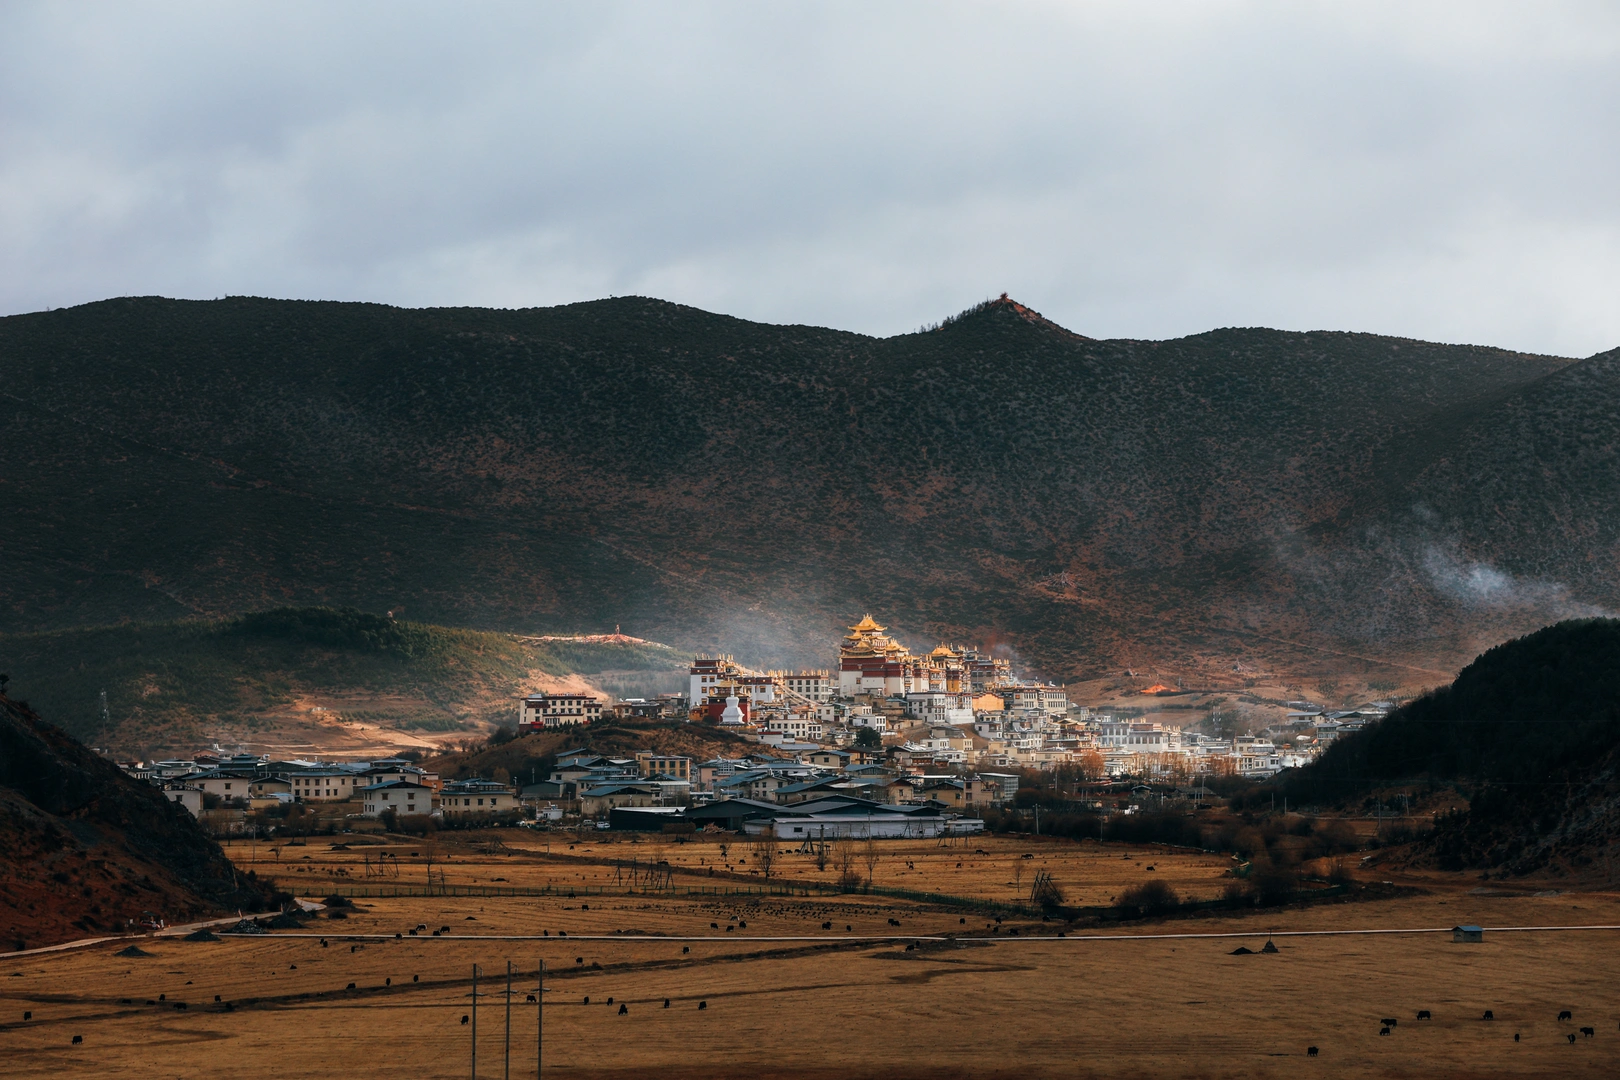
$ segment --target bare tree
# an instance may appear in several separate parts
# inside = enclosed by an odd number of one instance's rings
[[[765,877],[769,879],[777,852],[777,840],[768,821],[765,826],[768,831],[754,838],[751,851],[756,865],[760,868]]]
[[[818,871],[825,871],[828,859],[828,849],[825,834],[825,825],[820,827],[820,834],[814,846],[815,852],[816,864]]]
[[[834,859],[838,872],[839,887],[844,891],[854,891],[859,884],[860,879],[854,868],[857,856],[856,844],[852,836],[847,833],[838,837],[834,844]]]
[[[427,883],[431,886],[434,882],[434,873],[433,869],[437,853],[434,838],[430,835],[425,837],[421,848],[425,865]],[[442,883],[443,877],[443,872],[441,868],[439,877]]]
[[[873,885],[875,868],[879,859],[879,852],[874,838],[869,831],[862,852],[867,871],[867,883],[869,888]]]

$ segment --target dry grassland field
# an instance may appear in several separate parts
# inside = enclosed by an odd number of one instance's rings
[[[537,1009],[528,999],[539,960],[546,962],[545,1071],[547,1076],[980,1077],[1612,1076],[1620,1066],[1620,930],[1487,932],[1484,944],[1454,944],[1449,933],[1289,936],[1298,931],[1620,924],[1620,895],[1480,889],[1477,879],[1439,874],[1402,880],[1421,892],[1276,910],[1089,927],[874,895],[800,897],[685,894],[685,886],[747,888],[749,845],[733,840],[728,859],[743,874],[707,876],[710,860],[726,861],[715,842],[569,840],[520,831],[440,835],[433,864],[453,885],[575,886],[576,896],[361,897],[346,920],[312,919],[305,930],[200,943],[164,937],[134,939],[150,957],[116,956],[130,941],[9,958],[0,972],[0,1038],[7,1076],[212,1077],[247,1070],[285,1076],[469,1076],[471,965],[485,970],[478,1024],[479,1076],[503,1075],[506,962],[519,969],[512,1009],[512,1076],[534,1076]],[[954,850],[926,842],[881,844],[877,884],[1011,901],[1019,866],[1045,866],[1078,903],[1114,895],[1151,873],[1194,897],[1219,893],[1225,864],[1218,857],[1112,844],[977,837]],[[232,846],[233,857],[317,900],[336,884],[375,891],[423,883],[421,841],[334,850],[314,837],[304,847]],[[704,875],[676,875],[674,895],[626,893],[611,860],[665,858]],[[400,855],[400,876],[364,877],[384,850]],[[789,881],[823,875],[788,855],[777,866]],[[1274,930],[1277,954],[1229,955],[1241,944],[1257,951]],[[1400,1020],[1389,1036],[1378,1034],[1384,1017]]]
[[[574,887],[622,887],[628,879],[629,865],[668,862],[676,886],[758,887],[767,884],[748,839],[731,837],[725,843],[703,836],[681,844],[669,838],[589,831],[583,834],[514,829],[437,835],[431,857],[422,842],[347,838],[346,850],[334,850],[331,839],[310,838],[305,846],[237,843],[226,851],[241,865],[272,876],[290,890],[317,898],[328,885],[426,885],[430,860],[433,881],[456,884]],[[1062,885],[1067,903],[1079,906],[1108,905],[1128,885],[1151,879],[1165,880],[1185,899],[1206,900],[1220,897],[1232,862],[1227,856],[1121,845],[983,836],[953,839],[947,847],[932,841],[878,841],[870,876],[878,887],[964,896],[1015,905],[1027,902],[1034,875],[1043,869]],[[824,867],[818,868],[816,856],[784,841],[771,869],[770,884],[833,886],[839,875],[836,847],[829,843]],[[864,880],[869,875],[864,844],[855,844],[854,868]],[[373,875],[384,861],[388,876],[367,876],[367,861]]]

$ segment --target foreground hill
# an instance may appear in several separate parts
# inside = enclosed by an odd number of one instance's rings
[[[116,931],[149,912],[172,923],[245,909],[261,910],[267,897],[254,881],[237,873],[220,848],[185,810],[167,801],[156,787],[129,779],[121,770],[57,728],[44,722],[26,705],[0,695],[0,932],[0,949],[20,949]]]
[[[1501,867],[1512,874],[1545,871],[1611,878],[1608,855],[1620,840],[1620,619],[1594,619],[1565,622],[1491,649],[1461,671],[1455,682],[1403,706],[1377,725],[1333,744],[1314,765],[1280,781],[1295,803],[1358,799],[1367,792],[1399,785],[1455,784],[1473,795],[1468,811],[1443,819],[1428,851],[1444,868]]]
[[[141,624],[0,636],[0,667],[11,675],[13,693],[26,696],[69,731],[100,746],[142,757],[192,751],[216,741],[286,754],[415,746],[435,753],[443,743],[481,739],[490,724],[516,721],[516,696],[548,686],[633,687],[641,679],[672,689],[685,658],[662,646],[630,641],[546,641],[435,626],[344,609],[274,609],[227,619]]]
[[[0,624],[15,631],[241,612],[292,602],[408,612],[413,618],[526,632],[625,629],[688,646],[725,648],[762,661],[825,663],[840,622],[870,608],[923,645],[938,637],[1008,643],[1055,678],[1149,666],[1208,683],[1235,670],[1350,674],[1381,683],[1436,682],[1488,641],[1619,601],[1620,519],[1604,465],[1620,433],[1611,356],[1582,361],[1357,334],[1227,329],[1165,342],[1087,340],[1008,300],[988,302],[930,331],[885,339],[810,327],[759,325],[640,297],[515,312],[239,299],[199,303],[141,297],[0,320],[0,455],[4,456]]]

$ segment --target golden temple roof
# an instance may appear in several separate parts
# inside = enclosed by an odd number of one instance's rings
[[[869,614],[865,614],[860,622],[850,627],[852,634],[860,634],[878,632],[882,632],[885,628],[875,623]]]

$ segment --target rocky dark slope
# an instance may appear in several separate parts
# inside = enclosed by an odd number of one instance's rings
[[[132,780],[109,761],[39,718],[25,705],[0,695],[0,931],[0,948],[18,949],[118,931],[150,912],[173,923],[241,909],[262,910],[266,894],[255,882],[238,874],[220,848],[185,810],[168,802],[156,787]]]
[[[527,311],[425,310],[240,298],[206,303],[142,298],[0,320],[0,493],[9,511],[0,521],[0,629],[38,629],[302,603],[344,604],[452,624],[523,630],[624,629],[681,645],[726,647],[761,660],[824,662],[839,620],[872,608],[921,644],[936,636],[1006,642],[1057,678],[1127,666],[1162,666],[1210,679],[1240,664],[1297,673],[1406,663],[1432,681],[1491,640],[1616,600],[1613,488],[1596,483],[1617,428],[1602,357],[1584,362],[1357,334],[1227,329],[1167,342],[1089,341],[1007,301],[987,303],[932,331],[881,340],[819,328],[758,325],[640,297]],[[1548,438],[1543,426],[1563,408],[1582,409],[1587,427]],[[1512,461],[1495,456],[1504,423],[1523,438]]]
[[[1467,810],[1443,816],[1418,854],[1447,869],[1500,868],[1504,874],[1555,873],[1612,883],[1620,880],[1613,853],[1620,842],[1620,619],[1587,619],[1561,623],[1490,649],[1465,668],[1453,683],[1405,705],[1376,726],[1339,740],[1311,767],[1280,777],[1278,783],[1295,804],[1360,801],[1366,794],[1395,787],[1456,786],[1471,798]]]

